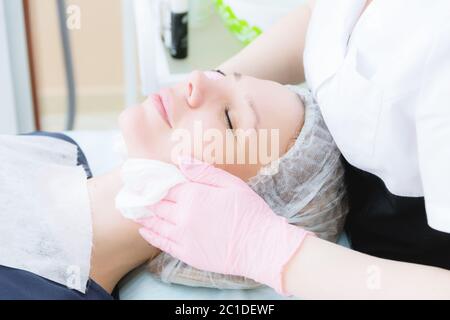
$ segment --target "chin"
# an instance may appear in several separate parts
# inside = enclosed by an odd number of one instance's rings
[[[119,117],[119,127],[125,139],[135,136],[135,130],[142,127],[143,117],[143,109],[140,105],[135,107],[128,108],[121,113]]]
[[[149,159],[164,161],[166,161],[171,158],[165,154],[170,155],[170,140],[165,139],[165,133],[161,124],[156,117],[160,115],[152,113],[142,105],[134,107],[132,107],[125,110],[119,115],[119,126],[130,158]]]
[[[136,158],[140,158],[147,157],[145,144],[146,140],[145,137],[150,136],[146,129],[148,125],[145,122],[147,121],[145,117],[144,110],[142,106],[137,106],[135,107],[128,108],[121,113],[119,117],[119,127],[120,129],[127,148],[129,157]]]

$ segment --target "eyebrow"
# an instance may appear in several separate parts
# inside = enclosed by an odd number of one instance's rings
[[[233,75],[236,81],[239,82],[242,78],[242,74],[235,72],[234,71]]]
[[[260,122],[260,118],[255,105],[254,101],[247,95],[245,97],[246,102],[247,102],[249,107],[252,111],[255,118],[255,128],[256,130],[259,126]],[[234,71],[233,75],[236,82],[239,82],[242,78],[242,74],[235,72]]]

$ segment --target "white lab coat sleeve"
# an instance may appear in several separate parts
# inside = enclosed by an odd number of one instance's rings
[[[420,171],[423,186],[428,223],[435,230],[450,233],[450,40],[450,24],[446,22],[439,30],[439,34],[429,35],[435,37],[428,57],[424,65],[423,76],[418,80],[422,82],[421,92],[416,111],[417,137]]]

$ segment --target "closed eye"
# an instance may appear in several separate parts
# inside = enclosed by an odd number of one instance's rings
[[[233,130],[233,125],[230,117],[228,107],[226,110],[225,108],[225,113],[227,124],[229,129]]]
[[[226,74],[222,71],[218,69],[214,70],[212,70],[224,76],[225,78],[226,76]]]

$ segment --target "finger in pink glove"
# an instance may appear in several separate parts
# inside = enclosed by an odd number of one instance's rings
[[[196,268],[212,272],[248,277],[273,288],[281,294],[287,294],[283,288],[282,278],[285,267],[293,256],[299,249],[306,236],[311,233],[289,224],[287,220],[274,214],[270,208],[245,182],[230,174],[211,165],[189,158],[180,158],[180,169],[189,181],[173,188],[166,199],[149,209],[155,214],[150,218],[138,221],[143,227],[139,232],[149,243]]]

